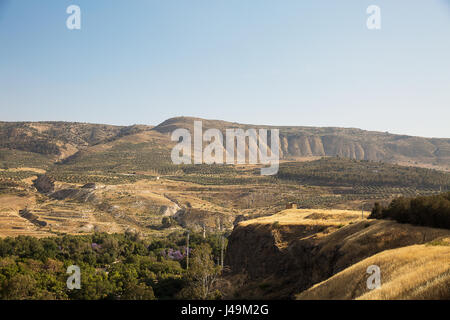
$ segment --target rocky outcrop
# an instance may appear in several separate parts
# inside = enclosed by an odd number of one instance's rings
[[[177,205],[179,204],[173,203],[174,204],[169,206],[165,205],[161,206],[159,212],[159,214],[163,216],[164,217],[171,217],[175,215],[181,210],[180,206]]]
[[[48,193],[53,192],[53,191],[55,187],[55,180],[52,178],[46,175],[39,175],[33,182],[33,184],[37,190],[41,193],[47,194]]]
[[[74,200],[82,202],[93,201],[95,200],[95,197],[91,189],[81,188],[82,189],[73,188],[69,188],[67,189],[62,189],[55,192],[50,195],[51,198],[58,200],[63,200],[67,199]]]

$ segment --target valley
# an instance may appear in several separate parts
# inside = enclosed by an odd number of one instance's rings
[[[446,299],[449,278],[448,249],[449,230],[444,229],[410,225],[386,219],[368,219],[376,202],[386,207],[392,200],[402,197],[434,196],[450,190],[450,140],[420,138],[341,128],[280,127],[280,164],[278,174],[262,177],[259,164],[207,165],[173,164],[170,157],[171,149],[175,144],[170,138],[171,131],[182,128],[192,129],[194,118],[179,117],[168,120],[156,126],[137,125],[128,127],[63,122],[21,123],[0,123],[0,238],[5,239],[53,239],[58,242],[71,237],[82,239],[125,235],[146,244],[149,251],[158,256],[155,261],[172,261],[157,251],[162,248],[183,253],[186,231],[198,242],[209,241],[216,266],[223,258],[225,267],[220,278],[220,297],[226,299],[387,299],[405,298]],[[377,262],[385,273],[386,289],[369,293],[364,287],[366,276],[364,268]],[[257,126],[202,119],[204,128],[240,128],[246,130]],[[176,285],[170,289],[170,298],[175,298],[181,270],[167,272]],[[160,274],[148,281],[155,289],[165,276]],[[107,270],[112,265],[96,262],[97,270]],[[226,246],[221,254],[221,236],[225,237]],[[108,259],[116,263],[128,263],[127,257],[122,261]],[[170,245],[163,245],[168,239],[175,239]],[[408,290],[402,287],[403,280],[408,283]]]

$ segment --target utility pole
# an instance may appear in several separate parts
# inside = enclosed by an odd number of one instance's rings
[[[362,205],[362,219],[364,219],[364,202]]]
[[[220,237],[221,241],[221,267],[223,270],[224,264],[224,238],[222,233],[221,235],[221,239]]]
[[[186,264],[186,268],[188,271],[189,267],[189,240],[190,234],[188,230],[187,232],[187,239],[186,243],[187,241],[186,252],[186,259],[187,257]]]
[[[220,218],[217,218],[218,227],[219,231],[220,241],[221,252],[220,261],[220,265],[222,268],[223,269],[223,250],[224,249],[223,246],[224,244],[222,230],[222,226]]]

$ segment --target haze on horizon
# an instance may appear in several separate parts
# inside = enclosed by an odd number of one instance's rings
[[[137,0],[130,3],[125,1],[49,0],[37,2],[0,0],[0,121],[71,121],[122,125],[141,124],[155,125],[171,117],[187,116],[264,125],[349,127],[417,136],[450,138],[450,0],[423,1],[419,0],[350,0],[340,3],[329,1],[208,0],[174,1]],[[82,9],[82,29],[71,31],[66,28],[66,8],[73,3]],[[366,28],[366,8],[373,4],[381,6],[382,30],[371,31]]]

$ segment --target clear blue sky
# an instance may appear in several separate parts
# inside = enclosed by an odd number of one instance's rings
[[[365,129],[424,136],[450,137],[450,0],[208,0],[40,0],[0,0],[0,120],[59,120],[119,124],[124,125],[137,123],[156,124],[170,117],[183,115],[259,124],[357,127]],[[82,12],[82,30],[72,32],[66,28],[66,8],[71,4],[80,5]],[[366,8],[372,4],[380,5],[382,12],[382,30],[372,32],[366,28]]]

